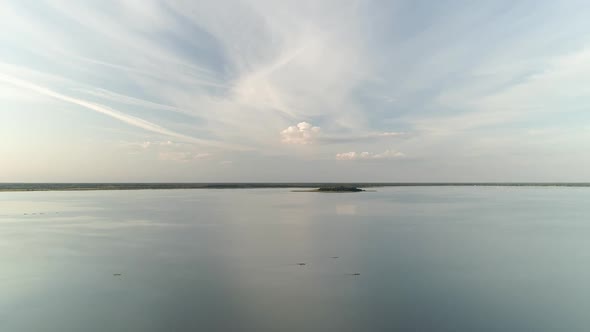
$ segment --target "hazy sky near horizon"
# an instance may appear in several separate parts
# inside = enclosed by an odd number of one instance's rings
[[[590,1],[358,1],[182,0],[74,1],[0,0],[0,182],[38,181],[57,182],[102,181],[590,181]]]

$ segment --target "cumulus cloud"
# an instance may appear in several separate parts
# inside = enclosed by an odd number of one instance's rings
[[[336,159],[339,160],[380,160],[400,158],[405,156],[404,154],[398,151],[392,150],[387,150],[381,153],[361,152],[348,152],[340,153],[336,154]]]
[[[282,131],[281,132],[282,142],[289,144],[310,144],[316,140],[320,133],[320,128],[312,125],[306,122],[301,122],[296,125],[290,126]]]

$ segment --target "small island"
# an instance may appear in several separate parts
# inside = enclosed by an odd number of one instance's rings
[[[336,193],[357,192],[363,192],[367,190],[365,190],[354,186],[338,185],[333,185],[331,186],[321,186],[317,189],[299,190],[291,190],[294,192],[313,192],[332,193]]]
[[[364,191],[364,190],[357,187],[351,186],[325,186],[317,189],[316,191],[321,192],[360,192]]]

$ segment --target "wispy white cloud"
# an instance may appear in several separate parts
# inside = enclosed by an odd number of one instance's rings
[[[384,137],[397,137],[405,134],[402,132],[381,132],[379,133],[369,134],[369,136]]]
[[[351,134],[345,135],[323,134],[319,137],[318,141],[322,143],[340,143],[363,142],[367,142],[385,140],[396,138],[399,138],[407,136],[407,133],[403,132],[369,132],[371,133]]]
[[[169,140],[165,141],[152,141],[130,142],[122,142],[119,144],[123,147],[127,147],[145,149],[164,147],[165,147],[183,146],[187,144],[181,144],[173,142]]]
[[[130,142],[121,142],[120,145],[124,150],[131,154],[141,154],[145,156],[149,159],[167,161],[182,162],[186,162],[198,160],[204,160],[208,159],[215,160],[214,155],[205,151],[197,144],[178,142],[168,140],[166,141],[152,141]]]
[[[166,161],[186,162],[191,161],[205,159],[212,157],[209,153],[197,153],[191,152],[169,151],[165,152],[159,152],[158,159]]]
[[[72,90],[81,92],[85,94],[101,98],[106,100],[113,101],[118,103],[146,107],[146,108],[159,109],[173,111],[181,111],[176,107],[162,104],[150,101],[132,97],[114,92],[104,89],[100,88],[94,89],[84,89],[78,88]]]
[[[348,152],[340,153],[336,154],[336,160],[346,160],[348,161],[353,160],[378,160],[395,159],[405,157],[405,154],[398,151],[391,150],[387,150],[381,153],[361,152]]]
[[[511,78],[505,77],[499,81],[505,84],[497,83],[497,77],[490,82],[487,76],[474,78],[469,84],[456,86],[442,94],[436,99],[444,109],[452,107],[460,111],[444,115],[431,115],[427,117],[418,114],[410,117],[410,121],[416,130],[438,135],[452,136],[465,131],[517,122],[528,122],[549,117],[553,114],[578,112],[586,108],[590,94],[590,49],[584,49],[573,53],[553,58],[543,63],[543,70],[537,73],[525,77],[520,81],[510,84],[505,83]],[[523,71],[517,67],[506,73],[514,75],[513,71]],[[519,66],[528,66],[525,62]]]
[[[280,132],[282,143],[305,145],[315,143],[326,143],[330,144],[339,143],[361,142],[400,137],[406,134],[402,132],[374,132],[359,134],[337,135],[323,132],[320,127],[318,127],[306,122],[301,122],[296,125],[290,126]]]
[[[368,160],[400,158],[399,151],[379,152],[393,146],[423,160],[407,173],[433,175],[432,169],[449,160],[485,176],[485,167],[468,167],[476,163],[470,155],[489,156],[490,161],[510,159],[507,151],[534,145],[539,153],[528,160],[542,160],[551,146],[583,150],[588,139],[579,126],[589,121],[587,109],[590,93],[590,38],[579,31],[588,31],[590,8],[585,2],[512,2],[505,0],[474,4],[465,0],[418,7],[411,1],[304,0],[177,1],[146,0],[117,3],[98,1],[79,2],[48,0],[31,6],[17,0],[2,2],[0,38],[0,106],[3,118],[15,123],[0,130],[12,142],[23,142],[18,125],[41,117],[44,123],[60,128],[65,121],[53,117],[65,102],[95,112],[127,125],[109,129],[80,125],[78,136],[99,147],[95,152],[110,151],[112,142],[135,141],[126,149],[113,149],[139,163],[149,159],[189,160],[202,153],[213,153],[210,164],[220,168],[222,157],[250,167],[234,169],[244,173],[267,166],[264,156],[272,156],[274,162],[289,160],[285,173],[305,172],[291,160],[308,162],[317,166],[327,159]],[[27,159],[26,143],[10,143],[11,159]],[[44,140],[65,147],[63,131],[55,130]],[[525,134],[545,132],[547,127],[558,128],[554,136]],[[342,170],[360,169],[368,163],[348,167],[338,162]],[[26,161],[8,167],[18,174]],[[156,163],[160,166],[182,168],[182,164]],[[459,168],[437,167],[455,175]],[[241,154],[234,150],[249,149],[254,153]],[[73,161],[85,159],[79,155],[71,155]],[[160,145],[170,139],[172,146]],[[543,146],[535,145],[542,136]]]
[[[50,97],[77,105],[97,112],[108,116],[133,126],[164,135],[178,138],[189,142],[211,146],[236,149],[245,149],[239,146],[211,140],[200,139],[186,135],[178,133],[162,127],[156,124],[137,117],[125,114],[105,106],[68,96],[23,80],[0,73],[0,81],[6,82],[18,87],[25,89]]]
[[[364,116],[355,101],[352,92],[369,73],[362,49],[358,30],[360,22],[354,1],[333,1],[302,6],[297,2],[286,2],[280,5],[253,1],[238,3],[164,3],[157,1],[128,2],[113,14],[108,7],[57,2],[48,4],[56,13],[81,26],[87,31],[94,31],[93,44],[102,49],[127,48],[126,53],[96,53],[93,45],[87,42],[81,49],[75,41],[87,39],[74,31],[71,36],[43,20],[38,20],[29,34],[42,44],[51,39],[55,43],[34,51],[57,60],[62,59],[94,74],[108,69],[155,97],[158,103],[114,91],[107,85],[73,89],[104,100],[104,107],[114,111],[116,103],[193,115],[206,121],[206,128],[197,128],[201,132],[206,131],[229,147],[246,143],[269,152],[274,149],[276,133],[298,119],[321,115],[330,117],[334,128],[364,129]],[[17,5],[10,5],[23,27],[36,17]],[[143,129],[170,134],[170,126],[141,122]],[[224,63],[212,65],[211,60],[200,55],[187,57],[183,51],[202,52],[205,47],[209,56]],[[157,33],[172,36],[183,45],[163,44]],[[287,142],[299,144],[310,141],[304,135]],[[187,35],[187,29],[205,39],[205,43]],[[112,78],[102,74],[104,83],[112,82]],[[120,114],[108,113],[122,121]],[[309,17],[304,25],[299,17]],[[132,121],[140,125],[138,118]]]

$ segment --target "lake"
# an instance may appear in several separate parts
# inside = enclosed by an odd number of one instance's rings
[[[376,188],[374,192],[350,193],[292,192],[288,189],[219,189],[52,192],[0,192],[0,331],[14,332],[131,331],[589,331],[590,323],[590,188],[544,187],[473,187],[402,187]]]

